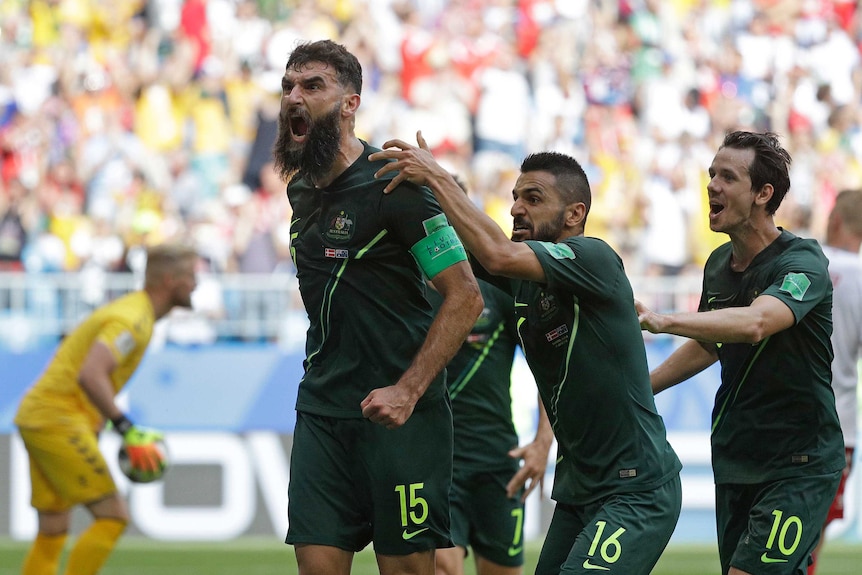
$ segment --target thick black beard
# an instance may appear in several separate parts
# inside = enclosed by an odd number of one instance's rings
[[[563,230],[565,221],[565,211],[561,210],[552,221],[541,224],[537,227],[533,227],[530,239],[532,240],[550,242],[557,242]],[[521,241],[512,237],[512,241]]]
[[[279,127],[277,139],[273,147],[274,168],[283,181],[288,181],[297,171],[314,181],[326,175],[332,167],[339,151],[341,136],[339,106],[335,106],[328,114],[309,124],[308,139],[304,144],[297,146],[292,142],[288,118],[279,114]]]

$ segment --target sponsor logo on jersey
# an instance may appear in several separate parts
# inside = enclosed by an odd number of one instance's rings
[[[343,249],[325,248],[324,252],[325,258],[346,259],[349,257],[349,253],[347,249]]]

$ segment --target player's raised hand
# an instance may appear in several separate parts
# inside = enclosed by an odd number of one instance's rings
[[[413,146],[399,139],[390,140],[384,143],[382,151],[373,153],[368,157],[369,161],[394,160],[387,163],[374,174],[376,179],[390,172],[396,171],[398,172],[384,189],[384,193],[390,193],[402,182],[407,181],[419,185],[427,185],[430,179],[436,177],[448,177],[448,172],[436,162],[422,134],[418,130],[417,135],[417,146]]]

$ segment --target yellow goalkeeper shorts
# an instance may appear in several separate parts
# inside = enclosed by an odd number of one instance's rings
[[[39,511],[65,511],[76,505],[98,501],[116,492],[117,488],[98,445],[97,434],[84,426],[72,428],[38,429],[18,429],[29,456],[32,495],[30,504]]]

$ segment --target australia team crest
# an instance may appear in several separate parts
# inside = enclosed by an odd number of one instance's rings
[[[336,241],[346,241],[352,238],[354,231],[354,224],[355,220],[352,214],[344,210],[339,210],[337,214],[330,220],[328,230],[324,233],[328,239]]]

